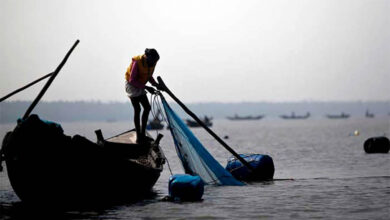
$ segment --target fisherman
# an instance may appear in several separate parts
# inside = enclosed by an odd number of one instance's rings
[[[158,52],[154,49],[150,49],[146,48],[143,55],[136,56],[132,58],[132,61],[125,74],[125,80],[126,78],[125,86],[127,95],[130,99],[134,109],[134,121],[137,137],[137,143],[145,143],[150,139],[146,137],[145,132],[149,114],[151,107],[148,100],[145,90],[153,94],[155,93],[155,89],[152,87],[146,86],[146,83],[149,82],[155,87],[160,90],[162,90],[162,88],[156,81],[153,77],[153,75],[156,64],[160,58]],[[140,125],[140,113],[141,109],[140,104],[143,108],[142,121],[141,127]]]

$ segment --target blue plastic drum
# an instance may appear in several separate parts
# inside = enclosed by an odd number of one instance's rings
[[[240,156],[248,162],[252,167],[253,171],[250,170],[245,166],[237,159],[233,156],[229,158],[226,168],[236,179],[244,181],[257,181],[272,180],[275,170],[273,160],[270,156],[266,155],[258,154],[240,154]]]
[[[204,192],[204,183],[202,179],[198,176],[193,176],[185,174],[175,174],[170,177],[169,182],[169,198],[170,196],[173,200],[188,201],[196,201],[201,200],[202,197]]]

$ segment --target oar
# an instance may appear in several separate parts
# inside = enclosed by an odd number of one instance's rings
[[[52,72],[28,84],[27,85],[16,90],[1,98],[0,101],[1,102],[12,96],[17,93],[33,85],[50,76],[55,72]]]
[[[59,65],[48,80],[43,88],[33,102],[29,107],[23,117],[23,119],[26,119],[32,111],[36,105],[40,100],[45,93],[46,91],[61,69],[66,62],[72,52],[79,42],[79,40],[77,40],[72,47],[68,52]]]
[[[165,92],[181,106],[185,112],[189,115],[200,125],[213,137],[227,150],[231,153],[249,169],[249,170],[253,171],[253,169],[251,165],[238,154],[230,147],[217,135],[207,126],[190,110],[170,91],[163,81],[161,77],[157,77],[157,79],[159,83],[163,88]]]

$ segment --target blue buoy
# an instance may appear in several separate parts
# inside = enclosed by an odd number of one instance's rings
[[[179,200],[180,201],[197,201],[201,200],[202,197],[204,192],[204,183],[202,179],[198,176],[193,176],[186,174],[174,174],[176,175],[172,175],[169,179],[169,197],[175,201]]]
[[[267,155],[257,154],[240,154],[240,156],[248,162],[252,166],[253,170],[252,172],[237,159],[233,156],[229,158],[226,168],[236,179],[244,181],[257,181],[272,180],[275,170],[273,161],[271,157]]]
[[[383,137],[372,137],[368,139],[364,142],[364,149],[366,153],[388,153],[390,149],[390,141],[387,137],[381,136]]]

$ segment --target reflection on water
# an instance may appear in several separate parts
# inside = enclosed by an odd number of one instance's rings
[[[261,153],[270,155],[275,162],[275,179],[294,179],[289,180],[254,183],[241,187],[228,186],[224,187],[206,186],[203,201],[194,203],[173,203],[160,201],[168,192],[168,180],[170,173],[167,165],[154,188],[156,196],[133,203],[116,205],[99,209],[77,210],[55,213],[45,207],[30,209],[21,203],[12,191],[5,173],[0,173],[0,219],[10,219],[29,218],[33,216],[57,219],[114,219],[175,218],[232,219],[287,218],[310,219],[316,218],[337,219],[389,219],[390,195],[390,154],[366,154],[363,149],[363,142],[371,136],[390,135],[390,121],[388,117],[380,118],[358,119],[337,120],[315,119],[288,121],[273,119],[266,119],[259,121],[240,121],[214,120],[213,130],[221,136],[229,136],[227,143],[239,153]],[[61,124],[68,135],[81,134],[95,142],[94,130],[101,128],[106,138],[133,127],[130,123],[104,123],[79,122]],[[215,158],[224,166],[230,154],[201,129],[192,129]],[[177,157],[169,131],[162,129],[163,138],[161,144],[169,161],[173,173],[183,173],[180,162]],[[1,125],[0,133],[2,137],[8,129],[12,129],[13,125]],[[354,136],[349,135],[358,129],[360,135]]]

